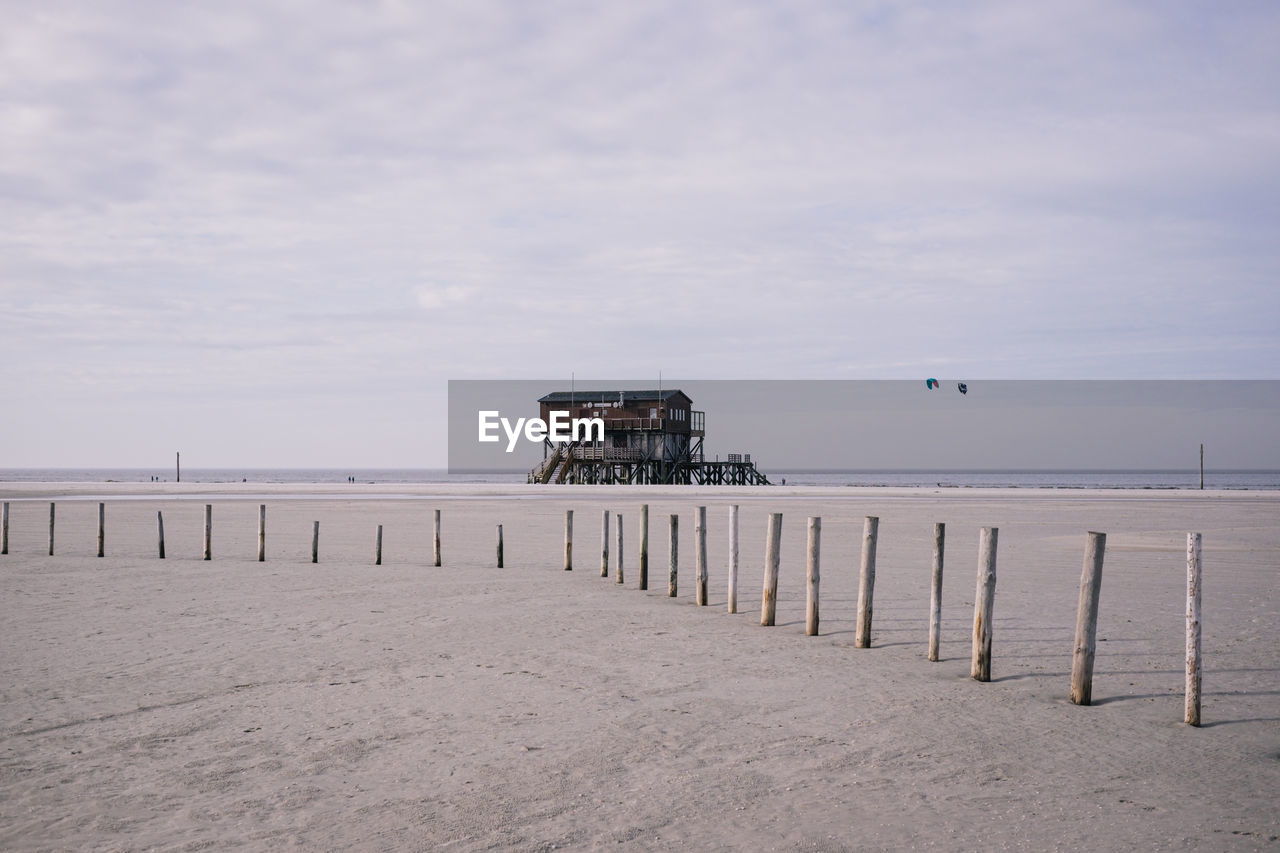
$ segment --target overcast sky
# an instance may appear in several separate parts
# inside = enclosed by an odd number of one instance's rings
[[[23,2],[0,3],[0,467],[168,465],[177,449],[188,466],[444,466],[447,379],[594,376],[737,378],[1280,378],[1280,4],[1151,2],[593,2]]]

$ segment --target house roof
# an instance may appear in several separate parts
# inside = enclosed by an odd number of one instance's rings
[[[691,399],[681,389],[641,390],[613,390],[559,391],[547,394],[538,399],[538,403],[566,403],[613,402],[618,401],[620,396],[623,404],[646,401],[670,401],[678,396],[691,403]]]

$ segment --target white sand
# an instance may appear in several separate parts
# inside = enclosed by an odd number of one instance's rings
[[[1280,493],[835,489],[708,489],[0,484],[0,498],[11,502],[10,553],[0,558],[0,740],[0,847],[7,850],[248,848],[485,849],[619,848],[838,850],[878,849],[1278,849],[1280,841]],[[1085,530],[1108,532],[1092,708],[1066,701]],[[1204,728],[1182,725],[1186,530],[1204,533]],[[1000,527],[992,684],[967,677],[979,526]],[[881,517],[873,649],[853,648],[859,538],[865,514]],[[942,662],[925,661],[932,522],[948,523]],[[767,512],[785,512],[778,627],[758,626]],[[804,636],[804,529],[806,515],[822,515],[822,636]],[[598,577],[600,511],[622,511],[626,526],[626,586]],[[694,506],[708,505],[711,606],[693,605]],[[728,504],[741,504],[741,613],[725,613]],[[637,591],[637,508],[650,503],[650,590]],[[666,597],[668,515],[680,513],[680,597]],[[560,570],[564,509],[575,509],[575,572]],[[431,509],[444,511],[444,568],[430,567]],[[204,496],[214,505],[213,561],[200,560]],[[267,563],[255,561],[258,503],[268,503]],[[96,559],[97,495],[107,500],[107,558]],[[47,556],[48,500],[58,499],[57,556]],[[164,510],[169,559],[155,559],[155,511]],[[493,567],[495,524],[505,525],[506,569]],[[320,564],[309,563],[311,521],[321,520]],[[372,566],[376,525],[384,524],[384,565]]]

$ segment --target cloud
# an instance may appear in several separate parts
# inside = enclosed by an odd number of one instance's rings
[[[463,302],[469,298],[470,290],[465,287],[454,285],[439,286],[423,285],[414,289],[415,298],[420,307],[428,310],[441,308]]]

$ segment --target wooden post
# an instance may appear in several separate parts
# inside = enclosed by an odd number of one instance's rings
[[[441,510],[435,509],[433,515],[433,544],[434,566],[439,567],[442,565],[441,558]]]
[[[49,555],[54,556],[55,550],[54,546],[55,540],[55,502],[50,502],[49,525]]]
[[[265,532],[266,504],[260,505],[258,528],[258,562],[265,562]]]
[[[638,561],[639,583],[638,588],[643,591],[648,589],[648,523],[649,509],[648,504],[642,504],[640,510],[639,533],[639,550]]]
[[[1187,598],[1186,621],[1186,674],[1185,723],[1197,727],[1201,725],[1201,533],[1187,533]]]
[[[810,517],[808,520],[807,561],[806,636],[817,636],[819,632],[820,541],[821,517]]]
[[[1199,449],[1200,461],[1199,465],[1200,475],[1200,482],[1199,486],[1200,490],[1204,490],[1204,446],[1201,442]]]
[[[105,552],[105,504],[100,502],[98,508],[98,525],[97,548],[97,557],[102,558]]]
[[[602,510],[602,517],[601,540],[601,559],[600,576],[607,579],[609,572],[609,541],[611,528],[610,527],[610,510]]]
[[[318,546],[320,523],[318,520],[314,522],[313,531],[313,537],[311,551],[311,563],[318,563]]]
[[[1097,618],[1106,538],[1106,534],[1089,531],[1087,535],[1086,548],[1080,584],[1070,691],[1070,700],[1077,705],[1091,705],[1092,676],[1095,657]]]
[[[771,626],[775,625],[777,588],[780,557],[780,541],[782,518],[782,513],[771,513],[769,517],[766,541],[765,569],[763,583],[761,621],[761,626]]]
[[[622,513],[616,513],[616,573],[615,582],[618,584],[624,584],[624,542],[623,531],[624,527]]]
[[[157,511],[158,550],[158,559],[165,559],[165,543],[163,519],[162,511]]]
[[[572,548],[573,526],[573,510],[567,510],[565,518],[564,560],[564,571],[572,571]]]
[[[928,661],[939,661],[940,633],[942,598],[943,563],[945,538],[945,523],[935,523],[932,558],[932,573],[931,602],[929,630]]]
[[[0,555],[7,555],[9,542],[9,502],[4,502],[0,516]]]
[[[181,482],[180,471],[180,452],[176,452],[176,457],[175,461],[176,469],[176,482]]]
[[[738,524],[738,505],[731,505],[729,515],[729,548],[727,606],[727,613],[737,613],[738,564],[739,563]]]
[[[996,580],[996,559],[998,528],[981,528],[980,539],[980,556],[976,590],[971,661],[971,677],[981,682],[990,682],[991,675],[992,618]]]
[[[496,565],[497,568],[504,568],[503,540],[503,525],[498,523],[497,528]]]
[[[212,521],[212,505],[205,505],[205,518],[204,529],[203,552],[203,559],[207,561],[211,560],[211,543]]]
[[[671,514],[669,521],[669,597],[677,597],[678,583],[678,514]]]
[[[878,528],[878,517],[867,516],[864,520],[864,528],[862,540],[861,559],[855,644],[856,648],[869,648],[871,644],[871,636]]]
[[[382,565],[382,551],[383,529],[383,524],[377,525],[375,552],[375,565]]]
[[[695,523],[695,574],[696,580],[695,599],[697,606],[706,606],[708,598],[708,577],[706,535],[706,506],[698,506]]]

